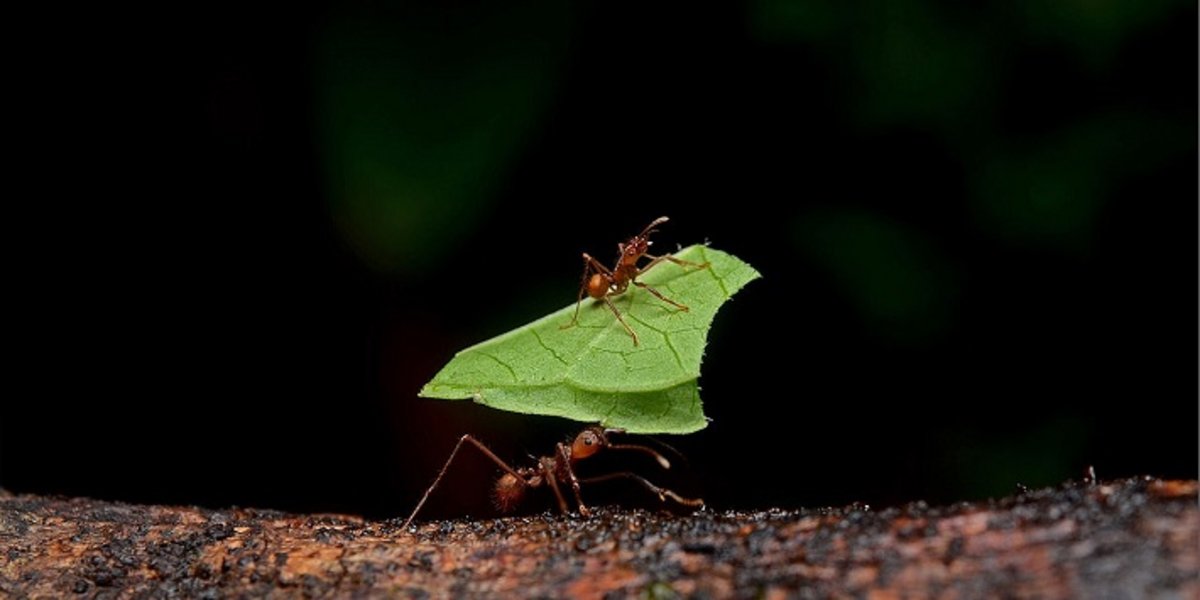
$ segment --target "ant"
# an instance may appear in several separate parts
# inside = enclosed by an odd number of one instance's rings
[[[669,220],[664,216],[653,220],[641,233],[618,245],[619,256],[614,267],[610,270],[587,253],[583,252],[584,269],[574,315],[570,323],[560,328],[564,329],[577,325],[580,306],[585,293],[595,300],[603,300],[632,338],[635,346],[640,343],[636,333],[626,322],[609,297],[624,293],[631,284],[646,290],[661,300],[685,312],[690,309],[686,306],[668,298],[652,287],[635,279],[657,264],[665,260],[681,266],[707,268],[709,263],[698,264],[679,259],[670,254],[658,256],[649,255],[648,251],[653,242],[647,238],[656,231],[655,227]],[[651,260],[643,267],[639,267],[638,263],[643,257]]]
[[[560,486],[571,486],[580,514],[586,517],[592,515],[581,496],[581,485],[624,478],[636,482],[665,502],[669,498],[680,505],[692,508],[703,508],[703,500],[684,498],[670,490],[657,486],[640,476],[630,472],[619,472],[585,478],[576,477],[575,466],[579,461],[593,456],[602,450],[629,450],[644,453],[654,458],[663,469],[670,469],[670,462],[658,452],[646,446],[630,444],[614,444],[609,439],[609,435],[625,433],[623,429],[590,426],[579,433],[569,445],[561,442],[557,443],[554,455],[537,458],[537,466],[513,469],[482,443],[468,434],[461,437],[438,475],[402,526],[406,529],[446,474],[452,462],[464,443],[470,443],[505,471],[495,483],[492,496],[495,505],[501,512],[510,512],[522,501],[527,489],[548,486],[556,497],[560,511],[564,514],[569,514],[569,507]]]

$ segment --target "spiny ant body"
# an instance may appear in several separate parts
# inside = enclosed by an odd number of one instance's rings
[[[632,338],[635,346],[640,343],[637,334],[626,322],[609,297],[625,293],[631,284],[647,291],[659,299],[683,311],[689,311],[688,307],[668,298],[652,287],[637,280],[638,276],[664,260],[684,267],[707,268],[709,263],[698,264],[679,259],[669,254],[654,256],[647,253],[652,243],[648,237],[656,231],[654,227],[670,220],[664,215],[651,222],[641,233],[618,245],[619,255],[616,264],[611,270],[585,252],[582,256],[584,261],[584,270],[578,295],[576,309],[571,322],[561,328],[565,329],[577,324],[580,306],[585,294],[594,299],[605,303]],[[644,258],[651,261],[640,268],[638,263]]]
[[[606,449],[637,451],[653,457],[663,469],[670,469],[670,462],[658,452],[646,446],[630,444],[613,444],[608,435],[623,433],[624,430],[591,426],[579,433],[570,444],[558,442],[553,455],[538,458],[536,466],[515,469],[502,460],[483,444],[469,435],[462,436],[450,454],[445,464],[404,524],[406,529],[444,477],[463,443],[471,444],[500,467],[503,472],[493,487],[492,498],[497,508],[503,512],[510,512],[521,503],[529,489],[547,486],[554,494],[562,514],[569,514],[569,506],[561,487],[568,487],[572,492],[581,515],[589,517],[590,511],[582,499],[581,485],[621,479],[627,479],[640,485],[665,502],[669,499],[683,506],[694,508],[703,507],[703,500],[684,498],[672,491],[655,485],[639,475],[629,472],[619,472],[584,478],[578,478],[574,470],[577,463]]]

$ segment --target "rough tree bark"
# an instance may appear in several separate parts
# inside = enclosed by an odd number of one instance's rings
[[[1057,488],[1026,492],[999,501],[932,508],[921,503],[878,511],[859,506],[819,510],[711,513],[682,517],[606,508],[590,519],[551,516],[423,523],[403,531],[400,520],[368,521],[348,516],[294,515],[262,510],[211,510],[0,494],[0,595],[19,597],[161,597],[424,596],[505,595],[528,597],[672,596],[759,597],[963,597],[1200,598],[1200,520],[1196,481],[1164,481],[1141,478],[1099,484],[1069,483]]]

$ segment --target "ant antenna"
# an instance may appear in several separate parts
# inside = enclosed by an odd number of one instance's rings
[[[649,455],[656,460],[663,469],[670,469],[670,463],[666,458],[656,451],[646,446],[627,444],[610,444],[608,448],[615,450],[627,450],[639,452]]]
[[[646,446],[634,444],[615,444],[608,442],[606,447],[616,450],[628,450],[642,453],[654,458],[663,469],[670,469],[671,465],[669,460],[653,449]],[[607,442],[607,435],[612,434],[624,434],[626,430],[617,428],[606,428],[603,431]],[[672,448],[666,446],[673,452],[678,455],[679,453]]]
[[[469,435],[463,435],[454,447],[444,465],[431,485],[425,492],[416,506],[403,524],[402,529],[407,529],[425,504],[432,492],[438,487],[464,443],[469,443],[490,459],[508,475],[523,483],[525,482],[520,473],[515,470],[479,441]]]
[[[644,439],[665,450],[675,458],[684,464],[686,469],[688,461],[685,455],[673,446],[653,436],[643,436]]]
[[[655,228],[656,226],[668,221],[670,220],[667,216],[663,216],[658,218],[653,221],[640,233],[638,237],[644,238],[656,231]]]

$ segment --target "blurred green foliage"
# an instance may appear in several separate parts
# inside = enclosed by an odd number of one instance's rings
[[[801,0],[758,0],[752,3],[748,23],[757,39],[772,48],[800,48],[820,56],[839,78],[834,96],[849,101],[848,124],[867,134],[891,130],[921,131],[954,154],[963,168],[969,236],[981,235],[1010,248],[1086,259],[1102,226],[1107,202],[1161,165],[1195,149],[1195,128],[1179,128],[1179,114],[1140,102],[1162,91],[1119,92],[1100,83],[1124,67],[1121,52],[1137,35],[1192,4],[1177,0],[1027,0],[966,5],[928,0],[901,2],[870,0],[830,3]],[[882,339],[922,346],[955,325],[955,309],[969,266],[957,264],[949,248],[935,246],[930,233],[870,207],[872,199],[848,198],[848,204],[802,214],[796,224],[798,250],[831,277],[866,327]],[[1087,437],[1081,421],[1065,416],[1051,422],[1030,422],[987,440],[949,437],[938,442],[965,495],[977,497],[1010,493],[1009,481],[1043,486],[1075,475]],[[1061,61],[1029,76],[1048,55]],[[1073,88],[1084,88],[1090,96],[1072,96]]]
[[[927,1],[893,2],[882,0],[862,0],[855,2],[827,3],[798,0],[760,0],[752,5],[751,28],[759,40],[778,45],[803,45],[836,65],[855,106],[852,113],[864,128],[905,122],[944,126],[943,133],[953,134],[951,127],[965,127],[989,110],[991,75],[989,49],[984,31],[987,21],[962,19],[962,10]]]
[[[384,272],[427,269],[482,221],[507,171],[552,96],[571,28],[571,14],[564,3],[538,1],[473,7],[469,10],[414,7],[403,3],[354,5],[329,18],[317,49],[317,91],[332,214],[347,241],[368,264]]]
[[[957,480],[957,485],[973,497],[1002,497],[1012,494],[1016,483],[1032,488],[1056,485],[1066,479],[1080,479],[1084,475],[1079,465],[1086,465],[1089,459],[1081,450],[1087,442],[1087,424],[1075,419],[1058,418],[1053,420],[1031,423],[1026,429],[1001,435],[995,434],[981,435],[976,431],[965,431],[946,436],[940,443],[955,451],[943,453],[946,463],[943,467],[950,476]],[[1099,477],[1112,477],[1102,472]]]
[[[1023,0],[1012,3],[1022,31],[1035,40],[1064,44],[1070,47],[1079,59],[1098,69],[1113,59],[1113,54],[1124,39],[1132,33],[1154,24],[1170,14],[1172,9],[1196,4],[1180,0]]]
[[[878,214],[861,210],[826,209],[803,214],[797,227],[799,244],[805,253],[837,283],[846,299],[856,307],[868,328],[893,341],[919,344],[944,332],[952,322],[958,293],[957,287],[960,276],[941,253],[918,231]]]
[[[1017,244],[1049,247],[1081,254],[1087,252],[1103,205],[1113,192],[1114,184],[1148,171],[1165,157],[1185,149],[1188,139],[1168,121],[1131,113],[1109,113],[1081,119],[1070,127],[1052,132],[1035,140],[993,149],[974,175],[972,205],[980,228]]]
[[[1180,130],[1165,118],[1119,111],[1098,114],[1078,113],[1065,127],[1044,132],[1010,131],[995,102],[1004,79],[1014,78],[1015,54],[1041,45],[1064,47],[1081,63],[1095,69],[1110,65],[1119,43],[1187,4],[1177,0],[1138,2],[1116,0],[999,2],[967,7],[929,0],[890,2],[880,0],[828,3],[799,0],[760,0],[751,4],[750,29],[764,43],[781,46],[798,45],[821,55],[838,70],[844,95],[854,103],[849,116],[864,131],[902,127],[934,132],[968,168],[969,203],[978,229],[1010,243],[1077,253],[1086,252],[1102,206],[1113,188],[1171,154],[1187,150],[1194,132]],[[923,262],[929,267],[901,269],[905,273],[934,272],[946,260],[934,248],[922,253],[880,251],[885,244],[899,247],[896,224],[859,213],[844,218],[857,220],[859,225],[822,223],[801,229],[802,247],[815,261],[837,272],[866,319],[877,322],[888,312],[911,328],[931,330],[945,325],[937,312],[912,310],[914,293],[901,290],[934,283],[933,279],[900,281],[901,275],[892,275],[895,285],[885,285],[882,278],[869,276],[897,268],[896,261]],[[841,238],[822,227],[865,227],[869,218],[884,236],[848,232]],[[871,297],[886,292],[889,300]]]
[[[576,16],[566,3],[534,1],[457,9],[384,2],[340,9],[328,19],[317,48],[319,113],[332,212],[346,240],[368,264],[385,271],[425,269],[482,223],[507,172],[552,102],[564,68]],[[1114,178],[1130,171],[1118,167],[1155,143],[1183,146],[1186,136],[1160,127],[1161,139],[1121,115],[1082,115],[1070,129],[1012,140],[995,107],[1000,78],[1011,76],[1013,51],[1039,45],[1061,45],[1094,69],[1108,63],[1122,40],[1184,5],[1180,0],[1078,0],[998,2],[969,7],[930,0],[827,3],[801,0],[759,0],[750,4],[747,20],[750,34],[768,45],[800,45],[830,62],[841,81],[852,125],[866,131],[901,126],[930,130],[957,152],[970,171],[972,202],[980,228],[1012,241],[1079,250],[1089,237],[1098,208]],[[805,72],[780,74],[803,80]]]

